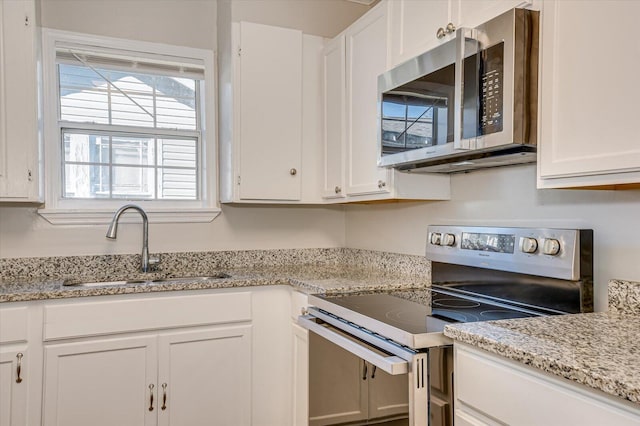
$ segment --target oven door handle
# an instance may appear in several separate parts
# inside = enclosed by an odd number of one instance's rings
[[[298,324],[302,327],[328,340],[358,357],[368,362],[391,375],[400,375],[408,373],[408,362],[400,357],[392,355],[388,356],[382,355],[373,349],[368,345],[354,338],[350,338],[337,332],[333,331],[331,326],[318,324],[313,316],[310,315],[298,316]]]

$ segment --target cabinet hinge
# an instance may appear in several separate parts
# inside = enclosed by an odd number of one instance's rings
[[[25,18],[24,23],[26,27],[27,25],[27,28],[30,24],[30,19],[28,15],[26,15]]]
[[[242,48],[240,47],[238,47],[237,54],[238,56],[242,56],[241,55]]]
[[[240,185],[241,181],[241,177],[239,174],[237,177],[237,184]]]
[[[30,170],[28,170],[28,181],[31,182],[32,180],[32,171]]]

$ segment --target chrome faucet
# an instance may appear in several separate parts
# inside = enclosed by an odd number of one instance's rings
[[[160,259],[157,257],[149,258],[148,241],[148,219],[147,215],[141,207],[133,204],[129,204],[123,206],[116,211],[111,222],[106,234],[106,238],[113,239],[117,239],[117,230],[119,218],[126,210],[133,209],[140,213],[143,221],[143,236],[142,249],[141,272],[149,272],[150,266],[156,265],[160,263]]]

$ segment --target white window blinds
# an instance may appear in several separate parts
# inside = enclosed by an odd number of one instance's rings
[[[61,138],[63,181],[62,198],[154,200],[158,199],[199,200],[201,139],[200,124],[200,98],[204,77],[204,66],[197,60],[167,56],[68,44],[56,45],[56,63],[58,82],[58,120]]]

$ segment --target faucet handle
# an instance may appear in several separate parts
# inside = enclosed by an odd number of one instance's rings
[[[161,258],[160,255],[155,255],[157,256],[150,256],[148,261],[149,269],[152,270],[156,270],[158,266],[161,262]]]

